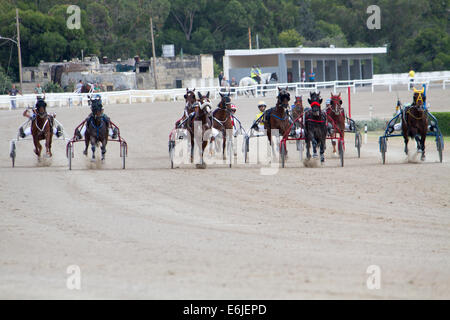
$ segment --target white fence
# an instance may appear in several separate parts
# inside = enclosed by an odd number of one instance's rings
[[[302,91],[316,91],[325,88],[332,89],[334,93],[343,88],[352,88],[353,92],[364,89],[374,91],[381,87],[385,90],[392,91],[393,87],[410,90],[411,88],[411,83],[409,79],[401,78],[383,78],[381,79],[375,79],[344,81],[317,82],[313,83],[306,82],[296,83],[282,83],[244,87],[212,87],[196,88],[196,92],[200,91],[203,95],[209,92],[212,99],[218,99],[220,93],[230,92],[233,97],[237,98],[249,96],[275,95],[277,92],[277,87],[287,87],[297,95],[300,95]],[[136,90],[105,92],[100,93],[105,104],[128,104],[159,101],[183,101],[187,89],[180,89],[154,90]],[[46,102],[50,107],[77,106],[87,105],[88,96],[92,94],[62,93],[50,93],[46,95]],[[34,105],[36,98],[35,94],[18,95],[14,98],[7,95],[0,96],[0,108],[11,108],[11,100],[14,99],[18,108],[24,108]],[[433,87],[442,87],[444,90],[450,82],[450,76],[437,76],[432,77],[415,77],[414,82],[416,86],[423,84]]]

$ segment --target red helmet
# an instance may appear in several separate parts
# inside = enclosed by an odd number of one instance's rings
[[[237,107],[236,109],[236,105],[232,104],[231,105],[230,109],[233,109],[231,110],[236,111]]]

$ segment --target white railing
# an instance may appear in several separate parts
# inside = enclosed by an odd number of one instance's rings
[[[355,94],[358,88],[369,87],[373,93],[377,87],[387,87],[391,92],[393,87],[410,90],[411,88],[411,83],[409,79],[390,78],[390,79],[345,80],[321,82],[277,83],[273,83],[265,85],[258,85],[243,87],[212,87],[196,88],[196,92],[200,92],[203,94],[210,93],[210,98],[217,99],[220,97],[220,93],[229,93],[236,99],[241,97],[252,96],[259,97],[263,95],[275,95],[278,91],[277,87],[287,87],[297,95],[299,95],[306,91],[319,91],[323,89],[328,88],[336,92],[343,88],[351,87]],[[99,93],[102,97],[105,104],[126,104],[161,101],[183,101],[186,91],[185,87],[180,89],[150,90],[135,90],[104,92]],[[88,106],[88,97],[92,93],[77,94],[79,93],[50,93],[46,95],[46,102],[50,107],[77,106]],[[36,94],[26,94],[17,96],[13,98],[8,95],[0,95],[0,108],[11,108],[11,100],[15,99],[18,108],[24,108],[35,105],[36,99]],[[439,86],[446,90],[446,84],[450,82],[450,76],[440,76],[438,77],[415,77],[414,82],[415,87],[424,84],[434,87]]]

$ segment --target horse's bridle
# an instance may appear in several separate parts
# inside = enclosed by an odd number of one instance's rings
[[[336,115],[338,115],[342,113],[343,109],[341,106],[340,100],[341,99],[332,97],[331,100],[330,108],[332,112]]]

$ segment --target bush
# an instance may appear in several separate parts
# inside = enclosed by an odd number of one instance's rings
[[[64,92],[64,91],[59,84],[51,82],[48,82],[48,83],[44,85],[43,90],[47,93],[57,93]]]
[[[376,118],[374,118],[370,120],[357,120],[355,121],[358,128],[363,131],[365,126],[366,123],[368,127],[368,131],[378,131],[385,130],[385,129],[387,125],[387,121],[382,119]]]
[[[0,69],[0,95],[7,94],[12,85],[12,82],[10,78]]]
[[[443,135],[450,136],[450,112],[432,112],[433,116],[435,116],[438,122],[439,129],[440,129]]]

